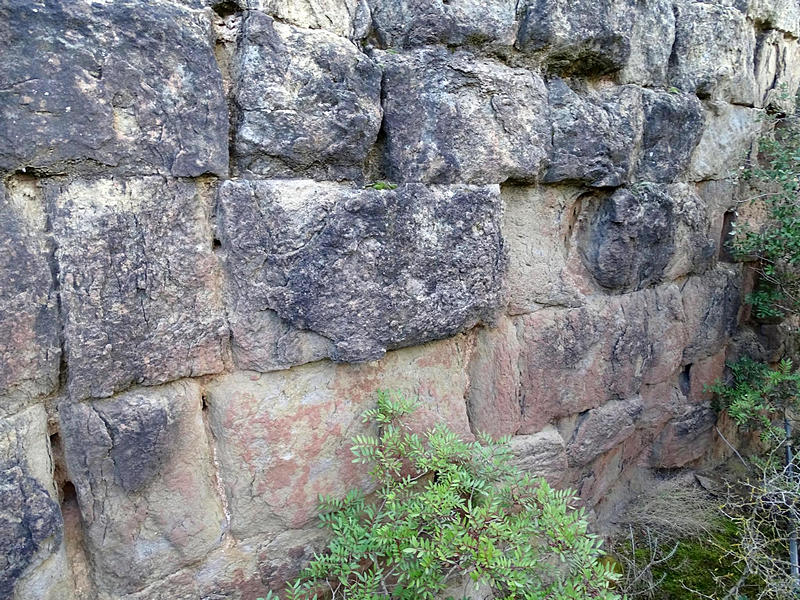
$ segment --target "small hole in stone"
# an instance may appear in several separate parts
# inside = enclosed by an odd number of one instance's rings
[[[202,402],[202,406],[201,410],[203,411],[207,411],[208,409],[208,399],[207,397],[204,393],[201,397]]]
[[[731,233],[736,222],[736,215],[735,211],[727,211],[724,215],[719,247],[719,260],[723,262],[734,262],[734,257],[731,248],[732,237]]]
[[[217,239],[214,239],[212,245],[213,249],[216,250],[220,249],[221,247],[221,241]]]
[[[234,2],[224,0],[216,3],[212,6],[212,10],[218,15],[223,18],[228,17],[242,11],[241,8]]]
[[[71,481],[64,481],[59,490],[61,500],[62,504],[74,500],[76,500],[77,496],[76,489],[74,485]]]
[[[683,369],[679,377],[679,387],[681,392],[686,396],[688,396],[691,390],[691,372],[692,364],[687,364]]]

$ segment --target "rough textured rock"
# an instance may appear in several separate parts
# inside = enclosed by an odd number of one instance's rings
[[[585,265],[600,286],[614,290],[635,290],[657,283],[668,275],[675,277],[702,270],[709,265],[715,251],[715,243],[706,236],[709,228],[703,201],[684,186],[641,185],[619,189],[606,199],[598,202],[590,216],[586,214],[581,223],[580,249]]]
[[[75,398],[107,396],[134,383],[154,384],[185,376],[194,376],[221,371],[223,346],[227,333],[218,292],[216,261],[212,253],[212,237],[208,220],[211,203],[202,197],[195,183],[162,180],[158,177],[127,179],[102,179],[87,181],[48,182],[44,187],[57,248],[56,253],[62,305],[66,314],[65,329],[69,392]]]
[[[444,49],[424,49],[405,54],[376,53],[384,69],[383,97],[387,174],[394,181],[497,183],[507,180],[533,181],[539,176],[549,151],[551,135],[547,105],[547,92],[541,79],[531,71],[511,68],[494,61],[482,59],[463,51],[451,53]]]
[[[53,484],[53,467],[48,441],[46,413],[40,405],[28,409],[12,417],[0,420],[0,546],[3,550],[0,556],[0,597],[9,599],[38,598],[45,600],[66,600],[72,597],[72,589],[64,557],[63,534],[63,522],[56,491]]]
[[[338,35],[354,39],[363,37],[367,33],[370,23],[370,11],[367,0],[235,0],[240,7],[245,8],[260,10],[282,21],[306,28],[319,29],[327,29]]]
[[[678,372],[686,339],[685,319],[679,289],[674,284],[615,298],[602,305],[590,304],[578,309],[546,309],[520,318],[520,400],[522,408],[522,424],[519,433],[534,433],[555,419],[601,406],[613,398],[630,398],[637,394],[642,384],[662,381]]]
[[[633,161],[634,150],[642,128],[641,94],[633,85],[615,88],[608,92],[582,97],[569,88],[563,80],[556,78],[548,83],[550,112],[553,130],[553,146],[548,169],[541,181],[547,183],[566,181],[579,182],[598,187],[617,187],[628,181]]]
[[[651,466],[658,468],[678,468],[698,459],[707,451],[710,446],[712,428],[716,420],[716,413],[706,404],[688,408],[685,413],[674,422],[667,426],[652,446],[650,461]]]
[[[219,544],[226,525],[226,518],[216,490],[210,453],[203,423],[201,391],[196,382],[182,381],[159,387],[136,389],[105,400],[83,403],[63,402],[58,411],[69,473],[76,488],[95,584],[109,593],[132,593],[203,557]]]
[[[747,13],[749,18],[758,23],[765,29],[770,28],[791,34],[795,38],[800,37],[800,5],[793,0],[749,0]]]
[[[273,177],[310,176],[325,179],[358,178],[370,146],[375,142],[381,122],[380,92],[381,70],[351,42],[324,30],[308,30],[281,23],[260,12],[250,11],[244,18],[233,69],[237,123],[235,142],[236,166],[240,171]]]
[[[376,35],[382,47],[411,47],[437,43],[448,45],[477,45],[492,48],[511,47],[515,41],[516,29],[516,4],[514,0],[461,0],[442,2],[427,0],[367,0],[372,8],[371,12]]]
[[[582,207],[582,197],[587,190],[577,187],[550,187],[534,188],[518,186],[504,186],[501,193],[505,206],[503,233],[509,251],[509,268],[506,286],[508,313],[513,315],[531,312],[545,306],[577,306],[581,304],[583,296],[593,289],[591,279],[581,261],[578,253],[573,251],[573,231]]]
[[[218,459],[231,513],[231,532],[238,538],[249,538],[307,526],[316,514],[318,494],[342,494],[354,487],[367,485],[366,468],[352,463],[350,438],[365,431],[360,415],[373,406],[377,389],[399,390],[422,401],[422,410],[417,416],[421,431],[438,422],[446,422],[457,432],[469,437],[470,433],[464,397],[468,384],[467,371],[468,338],[458,337],[454,339],[390,353],[380,361],[366,365],[339,365],[322,362],[273,373],[262,374],[239,372],[218,378],[208,386],[209,421],[218,447]]]
[[[776,31],[769,31],[761,35],[757,48],[755,61],[756,77],[756,106],[773,107],[788,113],[793,113],[795,109],[795,100],[800,82],[800,44],[797,39]],[[798,4],[793,3],[799,13]]]
[[[599,75],[618,71],[625,65],[631,54],[632,15],[634,3],[629,0],[599,0],[577,6],[570,0],[526,0],[518,4],[521,15],[517,45],[521,51],[538,55],[542,57],[548,70],[567,76]]]
[[[0,58],[0,121],[0,170],[26,170],[60,172],[66,169],[96,170],[102,167],[138,173],[165,173],[177,176],[195,176],[209,172],[224,176],[228,169],[227,133],[228,121],[220,71],[215,63],[208,19],[204,15],[166,2],[141,3],[129,2],[103,3],[6,0],[0,7],[0,39],[5,50]]]
[[[243,316],[237,318],[233,332],[236,346],[243,347],[245,337],[239,337],[238,326],[249,327],[246,315],[271,310],[297,328],[314,332],[334,342],[333,359],[353,361],[375,359],[389,349],[446,337],[491,318],[498,307],[506,257],[500,231],[501,208],[497,187],[427,187],[412,184],[385,191],[303,182],[230,181],[221,185],[219,200],[219,234],[225,254],[225,267],[237,293],[231,301],[232,312]]]
[[[514,456],[514,464],[524,472],[537,477],[544,477],[552,486],[562,483],[568,469],[567,455],[564,440],[554,427],[548,426],[538,433],[530,435],[519,435],[512,438],[511,445]]]
[[[739,166],[749,155],[756,138],[763,124],[763,112],[759,110],[722,103],[713,103],[706,113],[706,126],[698,144],[693,151],[688,177],[692,180],[724,179],[734,177],[738,171]]]
[[[683,91],[696,93],[702,98],[725,100],[740,104],[754,105],[755,99],[754,58],[756,43],[754,30],[747,22],[745,14],[735,6],[727,6],[723,3],[709,3],[692,0],[679,0],[676,4],[676,34],[669,74],[670,83]]]
[[[688,167],[692,152],[700,139],[703,130],[704,120],[702,105],[695,96],[687,94],[658,92],[649,90],[643,90],[644,122],[639,160],[635,172],[635,177],[638,181],[670,183],[676,180]]]
[[[666,82],[669,60],[675,38],[675,17],[672,0],[644,0],[636,3],[633,23],[629,58],[619,75],[622,83],[631,83],[648,86],[661,86]]]
[[[0,183],[0,222],[3,234],[0,240],[0,416],[12,413],[28,404],[33,400],[54,391],[58,383],[60,351],[57,300],[48,259],[50,252],[44,233],[45,225],[44,212],[33,182],[22,181],[7,193],[4,186]]]
[[[636,398],[628,400],[614,400],[579,417],[577,426],[567,445],[567,455],[570,466],[579,466],[587,464],[596,457],[616,447],[633,434],[637,421],[643,410],[641,399]]]
[[[692,277],[687,280],[682,289],[683,303],[685,308],[687,329],[692,335],[684,351],[684,363],[690,363],[718,352],[733,333],[738,323],[738,315],[742,301],[741,278],[737,270],[721,266],[702,277]]]

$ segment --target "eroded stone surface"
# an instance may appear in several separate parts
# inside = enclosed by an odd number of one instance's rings
[[[669,277],[674,278],[692,272],[700,272],[709,266],[715,252],[715,241],[708,239],[709,225],[704,202],[687,186],[679,185],[670,186],[641,184],[630,188],[619,189],[606,199],[597,201],[592,211],[588,211],[581,223],[580,249],[585,265],[599,285],[609,289],[628,290],[642,289]]]
[[[169,2],[138,3],[124,2],[104,3],[7,0],[0,8],[0,39],[4,48],[0,63],[0,116],[4,126],[0,131],[0,170],[34,169],[51,172],[113,168],[129,172],[198,176],[204,173],[227,174],[228,165],[227,137],[228,121],[221,75],[214,58],[208,17],[203,13],[188,10]]]
[[[467,438],[471,437],[464,398],[468,383],[467,370],[470,338],[459,336],[450,340],[390,353],[380,361],[364,365],[338,365],[328,362],[321,362],[272,373],[238,372],[218,378],[208,386],[209,421],[217,443],[221,473],[231,512],[231,532],[238,538],[249,538],[307,526],[315,518],[319,494],[342,495],[352,488],[369,485],[365,466],[352,464],[351,437],[367,430],[359,416],[375,404],[375,389],[400,390],[408,396],[420,398],[422,406],[414,419],[415,427],[422,431],[437,423],[447,423],[453,430]]]
[[[567,446],[567,455],[570,466],[576,466],[585,465],[599,455],[616,447],[633,434],[637,421],[643,410],[642,402],[638,397],[628,400],[614,400],[579,417],[577,427]]]
[[[306,28],[321,29],[327,29],[338,35],[350,38],[361,38],[366,34],[370,24],[370,9],[367,0],[233,0],[243,8],[256,9],[264,12],[282,21]]]
[[[754,105],[755,98],[754,57],[756,45],[755,34],[744,13],[736,7],[719,3],[681,0],[676,3],[676,34],[669,74],[670,83],[683,91],[697,93],[700,97],[731,101],[738,104]]]
[[[630,86],[619,87],[607,92],[581,97],[568,87],[563,80],[556,78],[548,83],[550,111],[553,129],[553,146],[548,169],[541,181],[547,183],[566,181],[583,183],[599,187],[616,187],[628,181],[632,167],[635,145],[639,138],[642,126],[641,95],[637,88]]]
[[[12,417],[0,420],[0,546],[2,550],[0,557],[0,597],[9,599],[38,598],[45,600],[67,600],[72,598],[72,586],[64,557],[63,534],[63,521],[52,479],[53,465],[49,449],[46,412],[40,405],[23,411]]]
[[[669,61],[675,37],[675,17],[672,0],[644,0],[636,3],[630,47],[630,57],[620,73],[621,82],[643,85],[662,86],[666,80]]]
[[[44,212],[33,182],[23,182],[17,190],[7,192],[4,186],[0,184],[0,289],[0,416],[11,414],[37,398],[52,392],[57,387],[60,353],[57,300],[48,257],[51,252],[44,233],[45,225]]]
[[[795,38],[800,37],[800,5],[793,0],[749,0],[747,14],[752,20],[761,24],[764,29],[769,28],[792,34]]]
[[[395,190],[375,190],[306,182],[228,181],[219,188],[219,232],[233,295],[230,301],[235,348],[247,350],[247,339],[254,339],[247,315],[272,311],[299,330],[308,330],[333,341],[332,357],[337,360],[360,361],[378,358],[385,350],[450,336],[485,320],[491,320],[499,304],[506,257],[500,230],[501,207],[497,187],[403,185]],[[273,346],[274,339],[262,342]]]
[[[679,468],[703,456],[708,450],[710,446],[712,429],[716,420],[716,414],[706,403],[687,408],[685,413],[674,422],[669,424],[653,444],[650,455],[650,465],[657,468]]]
[[[563,438],[554,427],[548,426],[541,431],[531,435],[522,435],[514,436],[511,441],[511,446],[514,457],[514,464],[524,472],[536,477],[544,477],[552,486],[563,482],[568,469],[567,455]]]
[[[203,557],[220,543],[226,522],[220,499],[216,494],[210,451],[203,424],[201,391],[197,383],[188,380],[151,388],[139,388],[105,400],[83,403],[64,402],[59,406],[60,423],[69,475],[76,488],[95,584],[109,593],[132,593]]]
[[[213,254],[209,219],[210,203],[200,196],[196,183],[149,178],[53,182],[45,185],[56,248],[62,305],[66,315],[65,328],[69,392],[74,398],[105,397],[134,383],[157,384],[184,376],[195,376],[219,371],[222,367],[223,344],[228,335],[219,298],[216,260]]]
[[[449,45],[474,45],[503,48],[513,46],[516,32],[516,2],[512,0],[459,0],[444,2],[425,0],[367,0],[372,8],[372,18],[378,39],[384,47],[411,47],[437,43]]]
[[[480,58],[463,51],[453,53],[436,48],[419,50],[406,54],[377,53],[377,59],[384,67],[384,128],[386,135],[386,157],[388,174],[393,180],[441,183],[499,183],[509,179],[533,182],[539,175],[549,150],[551,135],[547,105],[547,92],[541,79],[529,70],[510,68],[498,62]]]
[[[359,178],[367,152],[376,139],[381,122],[380,92],[381,70],[351,42],[324,30],[302,29],[276,21],[262,12],[250,11],[244,18],[237,52],[234,57],[235,101],[238,114],[235,145],[236,163],[238,170],[273,177],[310,176],[325,179]]]
[[[800,82],[800,44],[797,39],[776,31],[768,31],[761,36],[758,43],[755,61],[756,77],[756,106],[773,107],[788,113],[793,113],[795,109],[795,100]],[[796,9],[800,13],[799,4],[792,2]]]
[[[725,179],[735,177],[741,164],[747,159],[763,123],[763,112],[755,109],[721,103],[712,103],[710,110],[706,111],[705,128],[697,146],[694,150],[688,175],[691,180]]]

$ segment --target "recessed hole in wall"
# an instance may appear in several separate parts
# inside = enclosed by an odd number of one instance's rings
[[[736,211],[729,211],[724,214],[720,240],[719,245],[719,260],[723,262],[734,262],[734,257],[731,248],[731,233],[736,222]]]
[[[76,489],[74,485],[71,481],[64,481],[59,489],[59,493],[62,504],[65,503],[76,500],[77,496]]]
[[[241,12],[241,9],[235,2],[224,0],[216,3],[212,7],[212,9],[215,13],[224,18],[235,14]]]
[[[684,367],[679,376],[679,387],[681,392],[687,397],[691,390],[691,372],[692,364],[689,364]]]
[[[220,249],[221,247],[221,241],[217,239],[214,239],[212,245],[213,249],[216,250]]]

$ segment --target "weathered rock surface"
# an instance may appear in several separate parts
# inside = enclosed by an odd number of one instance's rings
[[[219,230],[227,275],[232,281],[231,312],[239,315],[232,321],[235,347],[244,348],[253,334],[240,329],[249,327],[247,315],[271,310],[298,329],[311,331],[333,341],[333,359],[359,361],[377,358],[387,350],[449,336],[492,318],[499,303],[506,254],[500,232],[501,207],[497,187],[431,187],[408,185],[384,191],[306,182],[229,181],[222,184],[219,197]]]
[[[739,104],[754,105],[755,99],[754,59],[756,44],[755,34],[744,13],[739,8],[720,2],[703,2],[692,0],[681,0],[675,3],[676,15],[676,34],[669,74],[670,84],[686,92],[695,93],[701,97],[729,101]]]
[[[308,176],[325,179],[359,178],[369,147],[375,142],[381,122],[380,92],[381,70],[351,42],[327,31],[302,29],[276,21],[262,13],[251,10],[244,18],[233,68],[237,122],[235,145],[236,165],[239,171],[274,177]]]
[[[643,288],[670,277],[675,278],[691,272],[700,272],[709,266],[715,252],[714,241],[707,238],[709,225],[704,202],[686,186],[678,185],[671,186],[640,184],[630,188],[619,189],[606,199],[596,201],[595,207],[582,218],[579,246],[585,265],[600,286],[614,290],[634,290]]]
[[[464,398],[467,387],[467,357],[470,340],[460,336],[453,339],[390,353],[380,361],[364,365],[337,365],[326,361],[273,373],[238,372],[218,378],[207,387],[210,424],[216,441],[221,472],[231,514],[231,533],[240,540],[308,526],[315,516],[319,494],[341,495],[350,489],[368,485],[365,466],[352,464],[351,437],[366,430],[360,417],[363,412],[374,405],[376,389],[400,390],[410,397],[419,397],[422,407],[416,418],[420,431],[440,422],[448,423],[453,430],[467,437],[471,437]]]
[[[12,599],[34,598],[46,600],[66,600],[72,597],[72,589],[64,557],[63,534],[63,522],[56,491],[53,484],[53,465],[49,450],[46,413],[41,406],[36,406],[0,421],[0,546],[2,550],[0,557],[0,597]]]
[[[575,224],[578,220],[586,190],[579,187],[548,187],[503,186],[501,193],[505,206],[503,232],[509,252],[509,267],[506,285],[507,312],[512,315],[523,314],[547,306],[579,306],[585,294],[591,292],[594,287],[578,253],[573,250]]]
[[[704,124],[702,104],[695,96],[688,94],[657,92],[650,90],[643,90],[644,123],[641,144],[641,152],[635,173],[635,179],[639,181],[669,183],[674,182],[688,167],[692,152],[700,139]]]
[[[83,403],[63,402],[59,409],[61,429],[69,472],[76,489],[95,583],[102,589],[113,594],[134,592],[203,557],[220,543],[227,522],[215,486],[211,457],[203,423],[201,391],[197,383],[188,380],[151,388],[139,388],[105,400]]]
[[[521,14],[517,46],[521,51],[542,56],[548,70],[567,76],[599,75],[618,71],[625,65],[631,53],[631,43],[633,3],[629,0],[600,0],[578,6],[569,0],[524,0],[518,8]]]
[[[540,175],[549,151],[551,132],[547,104],[547,91],[542,80],[529,70],[511,68],[492,60],[482,59],[463,51],[453,53],[436,48],[416,50],[407,54],[376,53],[376,60],[384,66],[383,97],[387,173],[392,180],[443,183],[498,183],[508,180],[533,181]]]
[[[791,34],[795,38],[800,37],[800,5],[793,0],[749,0],[747,14],[749,18],[760,24],[763,29],[771,28]]]
[[[650,457],[650,465],[656,468],[679,468],[700,458],[709,448],[712,429],[716,420],[716,413],[706,404],[689,408],[677,421],[667,426],[657,440],[653,444]]]
[[[548,426],[538,433],[530,435],[517,435],[512,438],[511,443],[515,466],[534,477],[544,477],[552,486],[563,482],[568,468],[567,454],[564,440],[554,427]]]
[[[725,179],[734,177],[738,171],[739,166],[748,157],[763,123],[763,112],[755,109],[722,103],[713,103],[707,112],[705,120],[706,126],[698,144],[694,149],[688,175],[691,180]]]
[[[260,10],[284,22],[306,28],[331,30],[335,34],[353,39],[364,37],[370,25],[370,9],[367,0],[234,0],[241,8]]]
[[[553,130],[553,146],[548,169],[541,181],[547,183],[567,181],[579,182],[598,187],[617,187],[629,180],[635,148],[642,128],[641,93],[634,86],[622,86],[603,93],[581,97],[568,87],[563,80],[556,78],[548,83],[550,112]]]
[[[756,78],[756,106],[773,107],[792,114],[795,110],[795,100],[800,82],[800,44],[797,39],[776,31],[768,31],[759,37],[755,60]],[[792,3],[800,13],[797,3]]]
[[[186,376],[194,376],[221,371],[223,347],[227,334],[218,289],[216,260],[212,253],[212,237],[209,224],[210,202],[201,196],[195,183],[150,178],[85,180],[48,182],[44,187],[57,248],[56,253],[62,305],[66,315],[65,328],[69,391],[73,398],[104,397],[135,383],[155,384]]]
[[[178,176],[196,176],[205,173],[226,174],[228,169],[227,133],[228,121],[220,71],[214,59],[209,22],[206,15],[166,2],[139,3],[133,2],[104,3],[7,0],[0,7],[0,37],[4,50],[0,59],[0,170],[14,171],[29,168],[46,172],[110,169],[146,174],[163,173]]]
[[[643,410],[641,399],[635,398],[628,400],[614,400],[579,417],[577,427],[567,445],[567,455],[570,466],[579,466],[587,464],[596,457],[616,447],[633,434],[637,421]]]
[[[433,2],[429,0],[367,0],[372,8],[371,12],[376,35],[382,46],[392,48],[397,47],[404,48],[439,43],[451,46],[470,45],[492,48],[509,48],[514,44],[516,32],[516,3],[512,0],[460,0],[444,2]]]
[[[648,86],[662,86],[666,81],[670,55],[675,38],[675,17],[672,0],[645,0],[636,3],[633,19],[630,47],[630,57],[619,75],[621,83],[630,83]]]
[[[0,417],[24,407],[33,400],[54,391],[58,384],[60,349],[57,299],[48,259],[50,252],[44,233],[45,225],[44,212],[32,182],[22,182],[16,190],[7,192],[0,183],[0,225],[2,232],[0,239]]]

